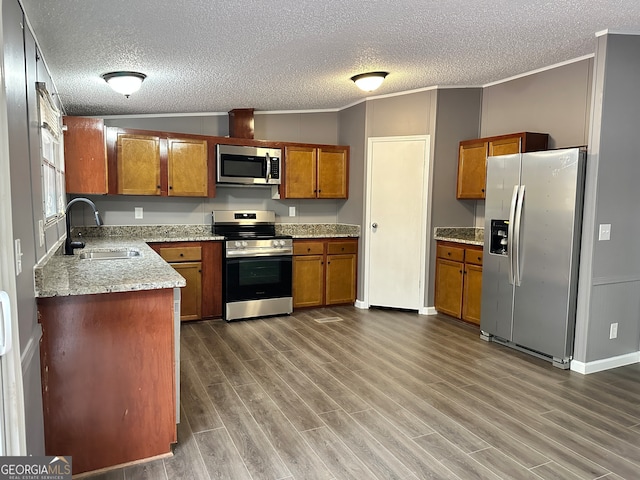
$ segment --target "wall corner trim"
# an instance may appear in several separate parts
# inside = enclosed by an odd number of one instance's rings
[[[358,300],[356,300],[354,304],[355,307],[361,309],[369,309],[369,305],[367,305],[364,301]]]
[[[589,374],[624,366],[636,363],[640,363],[640,351],[631,353],[585,363],[574,360],[571,361],[571,370],[584,375]]]
[[[429,307],[424,307],[420,309],[419,314],[422,315],[435,315],[438,313],[435,307],[431,306]]]

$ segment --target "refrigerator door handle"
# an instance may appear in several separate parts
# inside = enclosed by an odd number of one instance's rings
[[[515,236],[514,242],[515,248],[514,256],[515,272],[515,286],[521,286],[521,267],[520,238],[521,230],[522,210],[524,201],[525,189],[525,185],[519,186],[519,191],[516,209],[514,230]]]
[[[515,185],[513,189],[509,215],[509,220],[507,236],[507,251],[509,266],[509,284],[514,285],[514,254],[513,250],[514,236],[514,232],[515,214],[517,202],[518,194],[518,185]]]

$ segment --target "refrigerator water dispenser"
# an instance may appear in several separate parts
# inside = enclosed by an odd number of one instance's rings
[[[490,254],[507,255],[508,226],[509,222],[508,220],[491,220]]]

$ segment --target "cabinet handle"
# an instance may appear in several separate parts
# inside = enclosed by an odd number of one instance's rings
[[[344,247],[342,247],[341,250],[344,251]]]
[[[451,252],[447,252],[447,255],[450,256],[451,256]]]
[[[185,255],[182,253],[180,253],[180,257],[183,257]]]
[[[161,186],[159,185],[158,184],[156,188],[158,189],[161,189]]]
[[[482,257],[478,256],[477,259],[479,261],[483,260],[482,259]]]
[[[169,189],[172,190],[172,186],[169,186]]]
[[[463,273],[463,271],[461,270],[459,270],[459,273]]]
[[[484,187],[482,190],[481,188],[482,193],[486,192],[485,191]]]
[[[307,248],[307,251],[309,252],[312,250],[309,248]]]

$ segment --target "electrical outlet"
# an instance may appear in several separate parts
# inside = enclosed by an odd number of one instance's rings
[[[618,323],[611,323],[610,328],[610,339],[614,339],[617,338],[618,334]]]
[[[134,210],[134,218],[137,219],[143,219],[143,207],[135,207]]]
[[[599,229],[599,241],[606,241],[610,240],[611,230],[611,224],[600,224]]]
[[[295,217],[296,215],[296,207],[294,206],[290,206],[289,209],[289,217]]]

